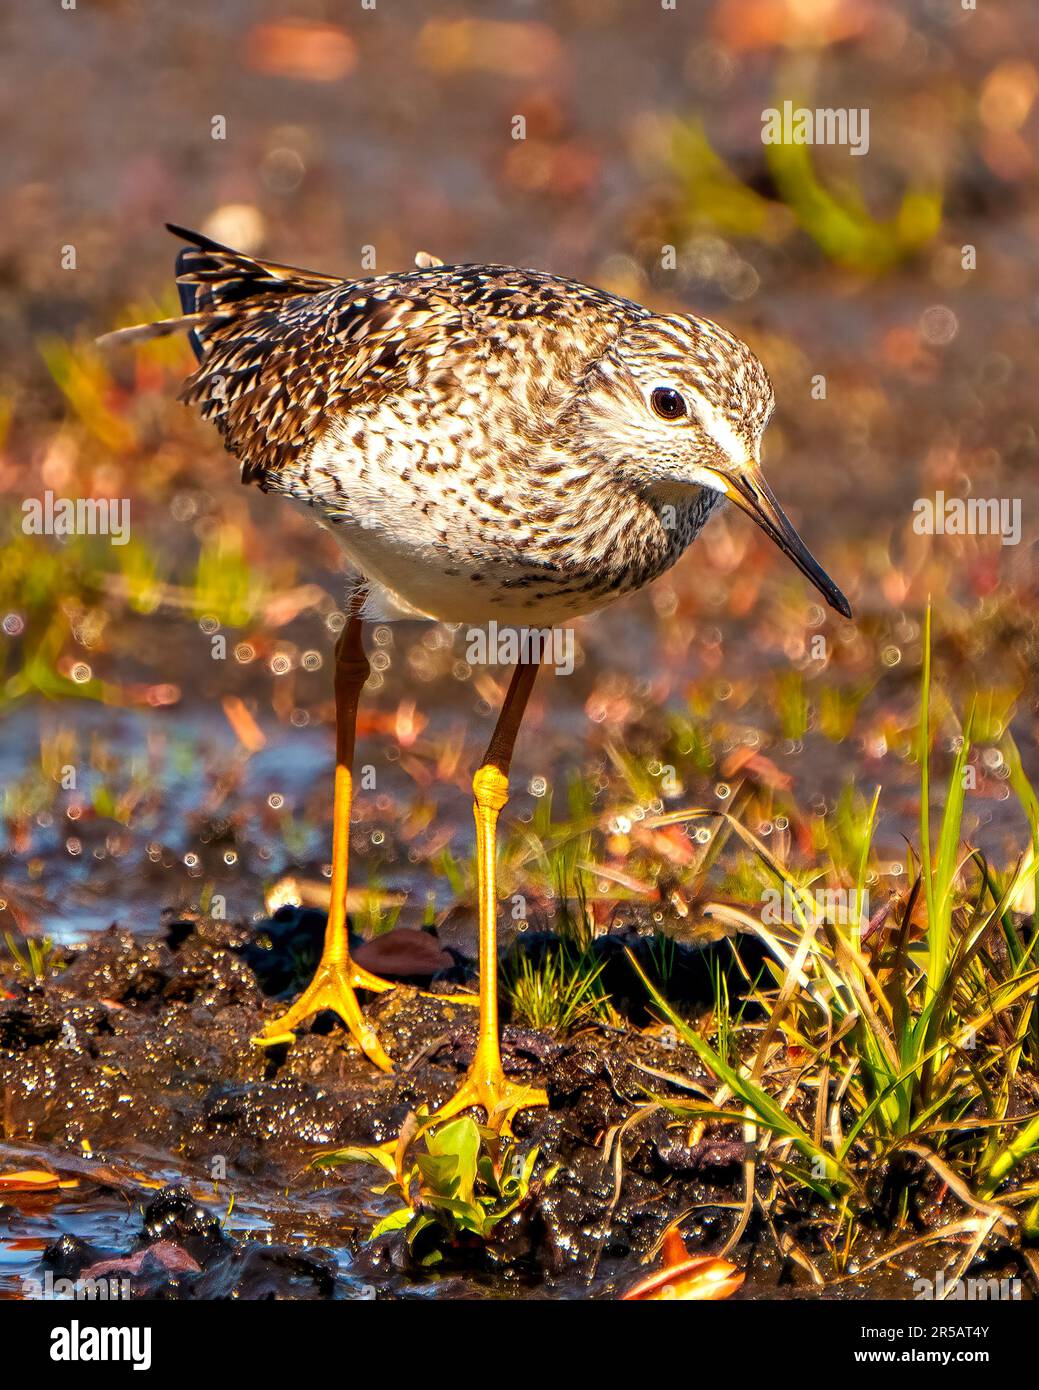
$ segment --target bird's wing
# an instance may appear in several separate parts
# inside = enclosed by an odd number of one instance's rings
[[[179,397],[218,426],[229,450],[241,460],[243,481],[263,481],[289,464],[313,442],[330,417],[383,394],[429,385],[446,359],[464,351],[468,335],[457,307],[432,293],[422,272],[352,281],[257,260],[193,234],[173,229],[193,242],[177,256],[177,281],[185,314],[193,317],[192,338],[201,365],[186,381]]]
[[[627,321],[648,311],[614,296],[536,272],[497,266],[446,266],[430,263],[410,272],[352,281],[251,258],[195,232],[169,227],[188,243],[179,253],[176,267],[183,317],[116,333],[110,338],[147,336],[187,329],[200,364],[179,395],[219,428],[227,448],[241,461],[243,481],[264,483],[308,449],[333,417],[382,398],[412,393],[426,401],[449,397],[465,373],[478,372],[488,356],[508,357],[530,388],[531,408],[545,415],[553,397],[571,389],[582,368]]]

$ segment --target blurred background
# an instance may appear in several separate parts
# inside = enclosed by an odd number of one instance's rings
[[[571,873],[601,924],[625,901],[674,932],[692,930],[704,873],[702,832],[660,818],[691,804],[730,808],[792,864],[844,864],[878,785],[877,892],[904,890],[918,802],[915,740],[925,604],[933,600],[936,758],[950,761],[965,709],[978,697],[968,829],[999,860],[1021,849],[1023,824],[1006,734],[1035,775],[1037,598],[1035,573],[1039,12],[1025,0],[962,9],[959,0],[678,0],[677,8],[603,0],[373,5],[257,0],[167,5],[79,0],[77,7],[7,7],[0,18],[5,159],[0,163],[0,928],[74,941],[114,920],[148,934],[166,909],[219,904],[229,917],[254,917],[278,900],[319,899],[328,870],[332,750],[331,653],[346,581],[334,542],[280,501],[243,487],[217,436],[174,400],[191,355],[180,339],[102,355],[92,339],[116,326],[176,310],[168,219],[269,258],[351,276],[409,268],[420,249],[446,260],[517,263],[584,280],[664,309],[703,312],[747,339],[771,371],[779,405],[765,444],[765,470],[812,549],[852,600],[855,622],[839,621],[744,516],[718,516],[671,575],[579,628],[575,674],[542,677],[517,755],[504,887],[522,884],[531,917]],[[361,930],[448,918],[472,893],[468,784],[509,673],[465,664],[464,633],[401,623],[371,634],[374,670],[361,716],[359,762],[374,771],[354,810],[352,911]],[[869,154],[834,146],[763,145],[761,112],[781,104],[869,109]],[[26,535],[22,504],[45,495],[130,500],[130,540]],[[937,495],[1021,500],[1022,538],[916,534],[913,503]],[[747,897],[747,868],[723,859],[712,891]],[[549,849],[580,837],[563,867]]]

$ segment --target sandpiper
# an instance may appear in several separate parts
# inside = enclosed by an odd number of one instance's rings
[[[414,270],[355,281],[259,260],[172,225],[186,243],[175,263],[183,315],[110,335],[113,339],[187,331],[199,364],[180,395],[216,424],[245,481],[303,503],[335,534],[356,573],[335,655],[337,725],[330,916],[321,960],[312,983],[287,1012],[267,1025],[259,1043],[290,1041],[295,1027],[320,1009],[333,1009],[374,1064],[390,1071],[391,1061],[360,1007],[356,991],[391,988],[350,959],[346,914],[347,865],[356,711],[370,669],[361,640],[365,621],[402,618],[546,628],[591,612],[652,581],[676,562],[725,497],[752,516],[842,615],[851,616],[846,599],[809,553],[761,475],[759,446],[775,402],[767,371],[744,343],[713,322],[686,314],[659,314],[619,296],[537,271],[498,265],[446,264],[420,254]],[[495,844],[514,744],[540,663],[532,656],[517,664],[490,744],[473,780],[479,880],[480,1014],[477,1050],[466,1078],[438,1119],[477,1106],[500,1128],[521,1108],[545,1103],[545,1092],[510,1081],[503,1072],[498,1035]]]

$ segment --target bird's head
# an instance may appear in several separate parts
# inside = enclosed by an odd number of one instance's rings
[[[651,316],[642,319],[617,337],[585,379],[577,405],[584,442],[610,463],[631,486],[667,499],[700,487],[715,491],[748,513],[793,561],[839,613],[852,616],[845,597],[808,551],[762,475],[760,463],[761,440],[774,406],[774,391],[763,365],[744,343],[711,321],[685,315]]]

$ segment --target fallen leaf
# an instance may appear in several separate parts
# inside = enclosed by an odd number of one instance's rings
[[[701,1256],[688,1258],[680,1264],[668,1266],[644,1279],[623,1294],[622,1301],[717,1301],[728,1297],[740,1287],[744,1280],[744,1273],[729,1262],[715,1257]]]
[[[246,37],[244,48],[244,63],[249,70],[267,75],[323,82],[335,81],[350,74],[357,65],[357,49],[353,39],[340,26],[306,19],[286,19],[256,25]]]
[[[426,977],[451,967],[455,959],[440,946],[436,938],[428,932],[411,928],[394,928],[357,947],[352,953],[355,962],[374,973],[395,977]]]
[[[238,696],[226,695],[222,702],[222,708],[235,734],[246,749],[251,753],[257,752],[266,745],[266,738],[243,701]]]
[[[752,775],[759,784],[775,789],[788,790],[792,784],[792,778],[778,768],[773,761],[764,755],[746,747],[737,748],[722,764],[722,776],[731,781],[738,773],[746,772]]]
[[[113,1274],[140,1274],[145,1260],[150,1257],[168,1272],[201,1272],[201,1266],[181,1247],[170,1241],[157,1241],[131,1256],[115,1258],[99,1262],[83,1270],[80,1277],[94,1279]]]
[[[715,1256],[690,1256],[684,1240],[677,1225],[671,1225],[665,1234],[662,1249],[663,1266],[622,1294],[622,1301],[658,1301],[667,1300],[696,1301],[717,1301],[728,1297],[740,1287],[744,1280],[744,1273],[729,1261]]]
[[[0,1191],[11,1192],[39,1192],[78,1187],[78,1179],[61,1179],[59,1175],[46,1170],[17,1170],[12,1172],[0,1175]]]

